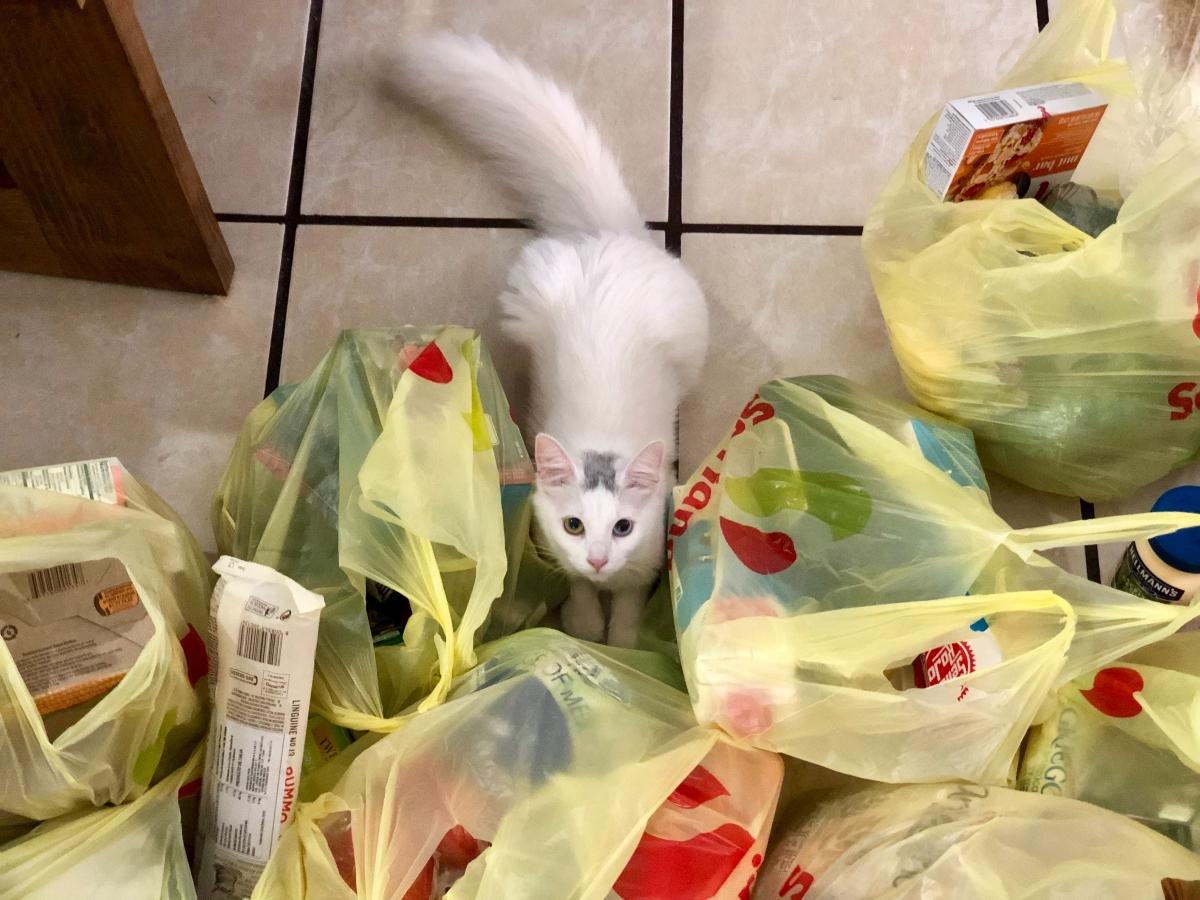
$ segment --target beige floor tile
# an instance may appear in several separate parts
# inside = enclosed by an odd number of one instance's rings
[[[302,0],[137,0],[135,7],[173,107],[216,212],[266,213],[279,214],[285,210],[309,3]]]
[[[309,225],[299,228],[281,370],[281,382],[300,380],[315,367],[342,329],[415,325],[456,324],[478,329],[499,371],[517,422],[525,424],[528,364],[522,351],[516,349],[499,334],[497,300],[520,247],[534,236],[529,230],[515,229],[402,228]]]
[[[563,0],[533,5],[525,0],[424,0],[327,0],[324,9],[303,204],[305,212],[432,216],[514,216],[514,208],[471,151],[394,99],[387,89],[387,71],[401,37],[440,28],[483,36],[554,78],[573,94],[621,160],[624,173],[646,219],[665,219],[669,89],[670,3],[614,0]]]
[[[700,386],[685,402],[680,415],[680,472],[686,475],[730,429],[740,409],[762,383],[776,377],[829,373],[847,376],[886,395],[904,397],[900,377],[862,258],[858,237],[717,235],[688,233],[683,240],[683,258],[699,278],[708,298],[712,338],[706,367]]]
[[[114,455],[179,511],[206,549],[213,546],[209,517],[210,500],[234,438],[247,412],[262,396],[282,237],[282,226],[233,224],[222,227],[238,268],[228,297],[215,298],[0,272],[0,350],[5,380],[4,436],[0,443],[0,470]]]
[[[1078,499],[1036,491],[995,473],[988,472],[987,476],[992,498],[992,504],[997,514],[1015,528],[1023,528],[1077,520],[1081,518]],[[1044,555],[1065,570],[1082,577],[1086,577],[1085,553],[1082,547],[1062,548],[1046,551]]]
[[[1160,495],[1171,487],[1185,484],[1200,485],[1200,463],[1192,463],[1141,489],[1121,500],[1095,504],[1096,516],[1102,516],[1132,513],[1147,512]],[[1106,582],[1110,579],[1125,549],[1126,544],[1109,544],[1099,547],[1101,576]]]
[[[531,233],[520,229],[391,228],[343,226],[302,226],[298,232],[281,371],[282,382],[301,379],[317,364],[342,329],[415,325],[457,324],[480,329],[510,393],[519,391],[524,362],[501,340],[496,327],[498,297],[504,285],[507,271]],[[516,410],[519,394],[510,397]]]
[[[685,20],[683,211],[684,221],[822,224],[862,224],[871,202],[921,126],[946,100],[989,90],[1018,41],[1023,48],[1036,34],[1035,8],[1032,0],[995,0],[991,2],[858,0],[851,4],[792,0],[756,0],[748,4],[723,0],[691,0]]]

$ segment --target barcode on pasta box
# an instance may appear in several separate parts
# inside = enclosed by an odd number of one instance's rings
[[[40,570],[28,572],[29,591],[31,599],[36,600],[54,594],[58,594],[77,587],[83,582],[83,570],[82,565],[75,563],[68,563]]]
[[[237,651],[240,657],[273,666],[280,666],[284,631],[263,626],[250,622],[242,622],[239,629]]]
[[[1015,116],[1017,111],[1008,101],[993,97],[968,101],[989,120],[998,120]]]
[[[116,505],[125,505],[125,498],[122,486],[122,466],[116,458],[100,459],[0,472],[0,486],[12,486],[45,490]]]

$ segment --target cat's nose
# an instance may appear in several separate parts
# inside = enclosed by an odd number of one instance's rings
[[[589,564],[598,574],[608,562],[607,556],[595,556],[589,555],[586,560]]]

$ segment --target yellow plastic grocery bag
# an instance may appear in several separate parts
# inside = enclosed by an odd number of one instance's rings
[[[777,826],[753,897],[774,900],[925,900],[932,898],[1007,900],[1159,900],[1194,896],[1200,873],[1200,858],[1139,824],[1087,803],[968,783],[939,785],[877,786],[835,791],[802,801]]]
[[[1032,730],[1022,759],[1019,786],[1025,790],[1088,801],[1139,820],[1190,849],[1200,851],[1200,632],[1191,631],[1173,636],[1063,686],[1055,695],[1055,712]]]
[[[15,818],[41,820],[105,804],[127,802],[146,792],[156,773],[177,768],[202,733],[206,706],[201,680],[207,667],[202,636],[211,582],[206,561],[185,526],[163,501],[135,480],[114,458],[15,473],[36,484],[43,473],[92,472],[107,479],[108,488],[93,499],[47,489],[10,486],[23,480],[0,475],[0,615],[5,639],[0,644],[0,820],[11,827]],[[98,570],[111,575],[104,590],[81,597],[90,619],[52,619],[47,610],[88,584],[89,573]],[[55,642],[38,649],[23,642],[30,633]],[[81,482],[53,481],[51,487],[80,490]]]
[[[181,768],[170,774],[142,796],[126,804],[63,817],[44,823],[23,837],[0,848],[0,896],[25,900],[63,900],[68,897],[95,900],[132,900],[136,898],[170,898],[174,900],[193,900],[195,896],[182,830],[180,800],[198,792],[202,753],[199,748]]]
[[[1015,531],[992,511],[968,431],[912,407],[886,403],[840,377],[811,377],[768,382],[744,408],[730,437],[714,450],[677,492],[669,532],[670,576],[681,659],[698,719],[750,743],[860,777],[889,782],[967,780],[1000,783],[1006,779],[1021,738],[1052,687],[1161,637],[1200,615],[1200,608],[1176,608],[1136,598],[1066,573],[1035,552],[1040,549],[1167,531],[1198,521],[1185,514],[1129,516]]]
[[[1126,192],[1116,223],[1094,238],[1070,225],[1034,199],[940,202],[922,181],[921,164],[935,122],[928,122],[876,201],[862,234],[864,253],[906,385],[919,404],[973,429],[987,468],[1039,489],[1100,500],[1122,496],[1196,457],[1200,444],[1200,212],[1200,36],[1152,15],[1147,0],[1123,4],[1134,9],[1119,20],[1115,0],[1066,0],[999,88],[1071,79],[1097,89],[1110,104],[1074,178],[1111,197]],[[1125,28],[1133,69],[1113,54],[1113,29],[1118,20]]]
[[[216,494],[213,516],[220,552],[270,566],[324,597],[312,706],[327,718],[351,729],[385,731],[395,727],[394,716],[416,699],[429,706],[443,698],[453,676],[473,664],[474,642],[528,625],[544,612],[539,595],[522,604],[516,601],[516,576],[527,536],[533,469],[492,365],[476,333],[457,327],[426,330],[413,328],[344,332],[313,373],[298,384],[281,387],[249,414]]]
[[[696,726],[686,695],[640,670],[653,654],[598,647],[546,629],[532,629],[481,648],[478,666],[458,679],[446,704],[415,716],[359,754],[330,791],[300,807],[295,825],[285,832],[253,895],[257,900],[362,898],[428,900],[432,897],[469,898],[680,900],[746,896],[763,856],[784,769],[778,755],[734,745],[716,731]]]

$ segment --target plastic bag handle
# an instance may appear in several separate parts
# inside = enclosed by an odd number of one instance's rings
[[[1013,530],[1006,541],[1022,554],[1058,548],[1104,543],[1125,542],[1167,534],[1187,527],[1200,527],[1200,514],[1179,512],[1149,512],[1073,521]]]

